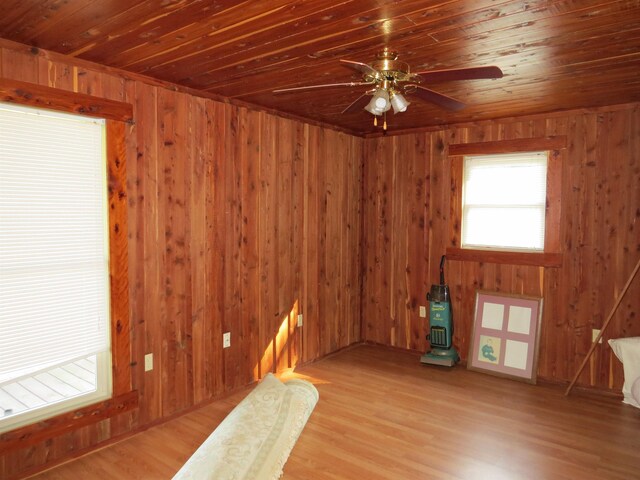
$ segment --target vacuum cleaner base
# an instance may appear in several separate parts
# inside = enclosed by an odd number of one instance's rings
[[[433,349],[433,350],[422,355],[420,361],[425,364],[438,365],[450,367],[454,366],[459,360],[459,356],[457,351],[453,348],[447,350]]]

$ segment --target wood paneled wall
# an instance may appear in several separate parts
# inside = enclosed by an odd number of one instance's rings
[[[449,261],[446,267],[447,283],[451,286],[455,328],[455,343],[465,360],[468,351],[476,289],[544,296],[544,306],[538,375],[549,380],[563,382],[570,380],[590,347],[592,328],[600,328],[640,256],[640,106],[635,105],[594,112],[514,119],[385,138],[368,139],[365,144],[365,157],[363,263],[363,335],[366,340],[404,348],[425,350],[426,319],[419,318],[419,305],[427,305],[425,296],[430,284],[438,282],[439,261],[449,242],[450,173],[447,146],[460,143],[567,135],[568,147],[563,154],[561,235],[563,262],[559,269],[460,261]],[[636,278],[605,334],[605,344],[597,347],[592,361],[579,380],[579,384],[605,388],[621,388],[623,377],[621,363],[612,355],[606,339],[640,335],[640,278]]]
[[[42,51],[5,44],[0,47],[0,76],[131,103],[136,124],[127,127],[130,314],[134,388],[139,392],[139,408],[18,451],[0,455],[0,478],[8,478],[69,456],[127,432],[138,430],[247,384],[271,372],[308,362],[360,340],[360,253],[363,140],[342,133],[178,92],[174,89]],[[144,373],[144,354],[154,354],[154,370]],[[222,349],[222,332],[231,332],[231,348]],[[297,313],[304,313],[304,326],[296,329]]]
[[[0,41],[0,76],[132,103],[136,123],[127,129],[129,257],[133,385],[140,395],[139,408],[0,457],[0,478],[10,478],[81,452],[119,435],[141,429],[258,379],[266,373],[316,359],[361,340],[424,351],[427,322],[417,314],[430,284],[438,280],[438,263],[448,243],[450,179],[447,146],[456,143],[566,135],[569,142],[563,167],[561,236],[564,256],[561,269],[452,261],[447,264],[447,280],[452,290],[456,328],[455,343],[466,358],[476,288],[545,296],[538,376],[557,381],[569,381],[590,345],[591,329],[601,325],[640,254],[640,106],[499,121],[385,138],[365,139],[176,91],[168,86],[65,57]],[[620,388],[623,370],[604,343],[579,383],[604,388]],[[640,283],[636,278],[607,333],[607,338],[640,335]],[[144,354],[154,353],[154,370],[144,373]],[[231,348],[222,350],[222,332],[231,331]],[[297,313],[304,313],[304,327],[295,328]]]

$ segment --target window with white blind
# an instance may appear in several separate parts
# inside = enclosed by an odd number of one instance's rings
[[[465,156],[463,167],[462,222],[461,243],[462,249],[493,249],[509,251],[520,251],[543,252],[545,243],[545,213],[548,152],[538,152]]]
[[[109,260],[104,120],[0,103],[0,432],[110,397],[111,393]]]

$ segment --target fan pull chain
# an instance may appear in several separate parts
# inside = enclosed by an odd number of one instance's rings
[[[373,121],[374,126],[377,126],[377,116],[374,115],[374,123]]]
[[[384,117],[383,130],[385,131],[387,130],[386,113],[385,111]]]

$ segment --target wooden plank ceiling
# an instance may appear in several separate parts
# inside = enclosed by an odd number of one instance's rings
[[[468,104],[466,108],[454,113],[412,97],[408,111],[387,117],[390,132],[460,122],[640,101],[640,1],[544,0],[515,1],[483,0],[244,0],[3,0],[0,4],[0,37],[111,66],[296,116],[328,124],[362,136],[380,131],[372,123],[373,116],[361,109],[349,114],[340,113],[367,88],[345,87],[275,95],[273,89],[327,83],[360,81],[360,74],[340,64],[340,58],[369,63],[384,46],[396,50],[414,71],[489,65],[499,66],[505,74],[502,79],[443,82],[426,86]]]

